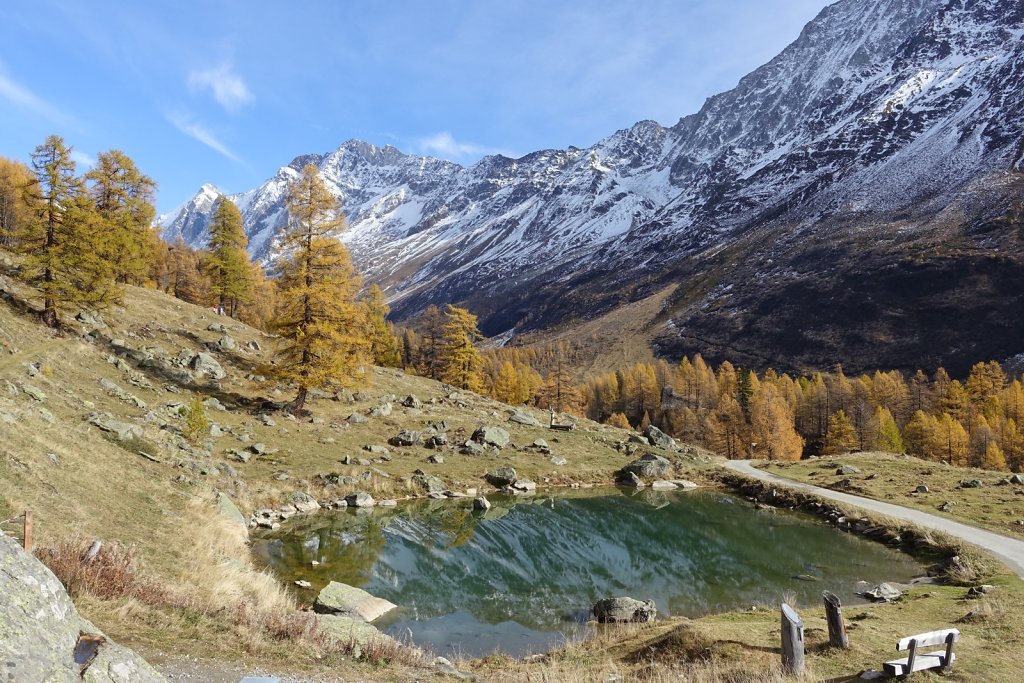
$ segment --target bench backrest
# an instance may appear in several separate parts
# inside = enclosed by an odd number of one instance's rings
[[[909,649],[912,641],[917,641],[917,647],[920,648],[938,645],[945,644],[948,636],[953,635],[953,642],[959,642],[960,632],[956,629],[947,629],[929,632],[907,637],[900,640],[897,645],[897,651],[904,651]]]

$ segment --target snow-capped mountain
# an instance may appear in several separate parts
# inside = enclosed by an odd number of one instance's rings
[[[427,303],[464,302],[479,312],[486,332],[550,324],[569,316],[591,315],[650,293],[652,287],[676,284],[686,291],[691,277],[742,244],[743,268],[714,276],[715,286],[675,297],[665,313],[673,317],[672,336],[682,338],[700,324],[697,309],[727,308],[741,296],[740,276],[755,279],[774,269],[782,279],[807,270],[805,247],[823,237],[835,247],[851,236],[835,231],[838,224],[883,225],[916,235],[928,233],[929,221],[981,192],[996,192],[981,203],[994,211],[1012,190],[1013,171],[1024,165],[1024,4],[1017,0],[842,0],[824,9],[780,55],[669,128],[647,120],[614,134],[587,149],[544,150],[515,159],[492,155],[469,167],[352,140],[328,154],[299,157],[258,188],[232,197],[242,210],[254,255],[264,257],[286,219],[283,198],[287,183],[306,162],[316,164],[344,206],[351,227],[344,239],[367,277],[384,284],[399,317],[415,314]],[[206,185],[183,209],[160,218],[166,236],[201,245],[215,189]],[[721,334],[741,335],[743,326]]]

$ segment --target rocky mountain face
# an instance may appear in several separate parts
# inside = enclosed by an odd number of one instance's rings
[[[849,368],[963,366],[978,358],[1005,358],[1021,353],[1022,248],[1013,220],[1005,218],[1024,192],[1024,6],[1017,0],[843,0],[824,9],[780,55],[669,128],[646,120],[584,149],[544,150],[515,159],[492,155],[469,167],[351,140],[329,154],[299,157],[260,187],[233,197],[243,212],[254,255],[273,260],[273,237],[285,223],[284,188],[305,163],[315,163],[343,203],[351,225],[345,239],[367,277],[384,285],[398,318],[413,316],[429,303],[459,302],[479,313],[485,333],[547,329],[623,306],[669,286],[674,290],[646,338],[663,355],[694,351],[751,365],[801,369],[842,362]],[[206,186],[185,208],[161,218],[165,236],[202,244],[214,189]]]

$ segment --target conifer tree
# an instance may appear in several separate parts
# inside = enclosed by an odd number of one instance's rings
[[[278,350],[277,376],[298,385],[297,395],[288,408],[295,413],[303,408],[309,389],[336,384],[356,384],[360,367],[369,359],[369,344],[364,335],[364,314],[355,299],[360,283],[347,251],[337,239],[346,225],[337,200],[326,187],[314,165],[306,165],[299,177],[289,184],[287,199],[289,221],[280,243],[284,255],[280,263],[279,310],[271,326],[285,342]]]
[[[904,445],[902,437],[898,427],[892,414],[887,408],[880,407],[876,410],[875,419],[878,431],[876,447],[880,450],[892,453],[902,453],[904,450]]]
[[[500,366],[492,387],[491,394],[494,399],[514,406],[523,403],[526,399],[521,397],[520,391],[519,378],[515,368],[510,361],[503,361]]]
[[[843,410],[839,410],[830,417],[828,431],[826,435],[824,453],[829,454],[838,454],[847,453],[857,449],[858,445],[857,435],[852,422]]]
[[[752,439],[757,451],[765,454],[768,459],[777,460],[799,460],[805,443],[795,430],[792,412],[773,385],[765,382],[756,391],[751,401],[750,416]]]
[[[465,309],[449,304],[445,310],[445,323],[443,329],[443,350],[441,376],[446,382],[462,389],[479,392],[483,390],[483,360],[476,345],[483,337],[477,327],[477,317]]]
[[[426,308],[419,322],[419,329],[422,340],[420,347],[420,359],[421,373],[425,376],[436,380],[441,378],[444,343],[445,316],[436,305],[432,304]]]
[[[371,354],[376,365],[396,368],[401,367],[402,359],[393,327],[386,318],[390,310],[384,299],[383,293],[380,287],[375,283],[370,285],[363,299],[367,322],[367,332],[371,347]]]
[[[27,191],[35,181],[32,171],[22,163],[18,161],[0,157],[0,246],[15,246],[18,234],[30,216],[30,208],[27,201]]]
[[[81,179],[76,176],[70,149],[59,136],[52,135],[32,153],[32,165],[37,181],[28,189],[31,214],[18,238],[18,246],[26,255],[23,278],[37,288],[43,301],[42,319],[49,327],[58,327],[58,310],[76,308],[99,309],[109,304],[118,294],[109,265],[103,257],[100,222],[87,196]]]
[[[103,253],[118,282],[139,284],[146,272],[155,247],[155,237],[150,228],[155,216],[154,200],[156,185],[154,181],[140,172],[131,158],[118,149],[98,154],[96,166],[85,175],[89,188],[89,195],[103,224]]]
[[[229,199],[222,196],[217,201],[209,227],[209,273],[211,281],[211,292],[217,299],[219,310],[232,317],[237,317],[240,305],[248,302],[251,298],[253,290],[253,271],[247,251],[248,241],[244,230],[243,219],[236,205]]]
[[[992,470],[1005,470],[1007,467],[1006,459],[1002,450],[995,441],[990,441],[983,455],[981,464],[982,468]]]

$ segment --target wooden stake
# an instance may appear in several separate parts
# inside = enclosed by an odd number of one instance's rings
[[[794,675],[801,675],[804,670],[804,626],[799,616],[788,604],[781,603],[781,625],[782,659],[783,669],[788,673]]]
[[[829,641],[831,646],[843,649],[849,649],[849,641],[844,620],[843,619],[840,599],[834,594],[829,591],[824,591],[822,594],[825,608],[829,634]]]
[[[26,510],[24,514],[24,522],[23,545],[24,549],[28,552],[32,551],[32,545],[33,524],[32,513],[30,510]]]

